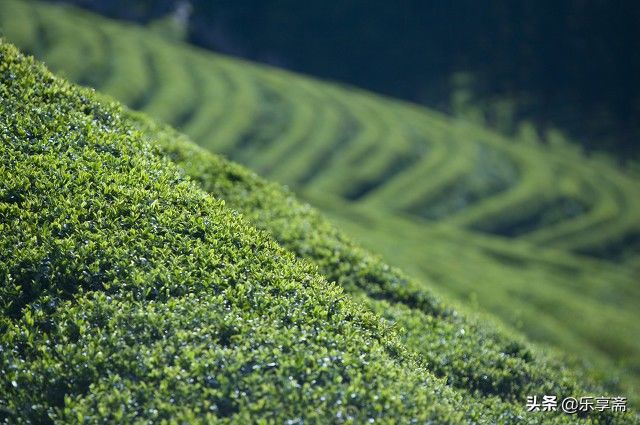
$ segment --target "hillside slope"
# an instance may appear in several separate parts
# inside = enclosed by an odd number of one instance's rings
[[[357,91],[315,81],[281,71],[219,56],[165,40],[144,28],[113,22],[72,8],[11,0],[3,1],[2,28],[7,37],[73,81],[98,88],[130,106],[181,129],[200,144],[247,165],[266,176],[304,192],[328,193],[360,205],[399,212],[412,216],[526,241],[535,245],[560,248],[604,258],[632,256],[639,246],[627,242],[640,238],[640,226],[637,178],[625,174],[604,160],[590,160],[573,151],[556,135],[553,146],[536,146],[535,135],[518,145],[479,127],[452,120],[431,111]]]
[[[197,148],[181,136],[111,102],[97,100],[92,91],[69,86],[4,42],[0,43],[0,329],[0,417],[6,423],[159,421],[168,418],[192,423],[217,419],[240,423],[260,419],[269,422],[333,421],[422,422],[431,419],[441,422],[574,422],[576,418],[555,413],[523,414],[523,394],[588,395],[598,390],[517,339],[466,319],[440,304],[404,276],[350,243],[307,206],[249,172]],[[392,328],[362,305],[378,308],[424,338],[403,345]],[[223,195],[280,241],[281,246],[210,194]],[[626,423],[636,419],[628,414],[594,413],[588,417],[595,422]],[[313,262],[299,261],[283,247],[292,247]],[[325,279],[321,273],[344,285],[351,297]]]
[[[14,42],[75,82],[94,86],[133,107],[180,128],[205,148],[223,153],[288,186],[319,207],[368,247],[418,277],[422,287],[437,291],[495,315],[540,343],[551,344],[587,363],[587,369],[636,400],[640,391],[640,303],[638,242],[640,233],[640,178],[617,168],[606,158],[586,158],[555,134],[550,145],[541,146],[533,137],[517,141],[505,139],[483,129],[426,110],[373,95],[208,53],[165,40],[145,29],[108,20],[70,8],[23,1],[5,0],[0,5],[0,30]]]
[[[535,340],[575,354],[598,377],[637,400],[640,377],[640,288],[636,285],[640,267],[638,249],[640,218],[640,180],[632,173],[618,169],[605,158],[586,158],[555,134],[552,145],[541,146],[533,137],[517,141],[507,140],[485,130],[414,106],[193,49],[164,39],[143,28],[118,23],[70,8],[22,1],[6,0],[0,4],[0,28],[10,39],[74,81],[97,87],[131,106],[178,127],[207,149],[221,152],[288,186],[321,208],[367,246],[419,278],[422,287],[436,290],[500,317],[508,326],[518,328]]]

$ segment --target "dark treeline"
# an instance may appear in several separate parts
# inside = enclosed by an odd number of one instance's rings
[[[342,0],[338,2],[285,0],[192,0],[187,3],[181,0],[139,1],[71,0],[110,16],[146,22],[175,11],[181,5],[189,4],[191,12],[187,27],[189,41],[202,47],[272,64],[325,78],[342,81],[382,93],[421,103],[451,112],[455,105],[455,94],[464,93],[466,101],[483,111],[485,120],[504,132],[515,132],[517,122],[532,121],[540,131],[552,126],[562,129],[588,150],[608,150],[624,158],[640,156],[640,2],[633,0],[545,0],[529,1],[495,0],[488,2],[473,0],[458,0],[450,2],[411,0],[396,2],[376,0]]]

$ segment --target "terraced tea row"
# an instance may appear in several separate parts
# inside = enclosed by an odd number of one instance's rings
[[[561,145],[551,147],[523,146],[471,125],[465,125],[429,111],[357,91],[310,80],[287,73],[189,49],[149,34],[144,29],[103,22],[83,13],[10,0],[5,3],[4,32],[26,50],[34,53],[55,69],[75,81],[92,86],[181,129],[204,146],[247,165],[262,174],[303,192],[330,193],[355,202],[509,237],[520,237],[542,246],[557,247],[595,255],[610,253],[626,238],[640,234],[639,199],[636,182],[614,168],[587,159]]]

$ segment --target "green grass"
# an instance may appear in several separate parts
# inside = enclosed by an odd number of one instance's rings
[[[55,71],[79,83],[89,85],[182,130],[206,150],[221,153],[287,186],[315,205],[362,244],[408,272],[415,280],[377,269],[382,264],[340,236],[320,218],[306,206],[295,203],[275,186],[264,183],[239,184],[236,173],[251,182],[261,181],[246,171],[235,171],[227,184],[217,170],[232,166],[206,152],[174,140],[182,138],[166,128],[149,130],[147,119],[131,118],[150,141],[164,140],[162,149],[171,153],[178,166],[205,190],[242,213],[251,225],[270,233],[284,248],[317,265],[320,273],[378,313],[388,315],[408,331],[400,335],[403,344],[423,358],[434,375],[447,378],[456,391],[482,388],[487,397],[505,398],[496,389],[499,372],[484,372],[482,351],[469,343],[463,358],[477,359],[455,368],[448,363],[458,351],[436,353],[432,347],[441,345],[430,327],[422,328],[415,323],[446,323],[453,329],[457,322],[426,294],[436,292],[473,315],[491,313],[503,322],[497,326],[516,330],[537,343],[553,347],[573,357],[600,383],[638,402],[640,382],[640,319],[637,280],[640,268],[640,210],[640,177],[631,170],[621,170],[605,158],[584,156],[555,133],[544,146],[529,140],[509,140],[475,125],[421,108],[363,92],[220,56],[161,38],[145,29],[108,20],[72,8],[22,1],[6,0],[0,4],[0,31],[13,43],[44,61]],[[509,384],[511,399],[537,389]],[[525,367],[520,363],[503,373],[515,375]],[[254,184],[267,190],[248,197]],[[488,351],[504,353],[503,342]],[[532,383],[554,374],[548,370]],[[491,377],[491,384],[481,384],[484,375]]]

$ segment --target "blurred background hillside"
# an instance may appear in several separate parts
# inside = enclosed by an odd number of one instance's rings
[[[281,0],[252,1],[248,0],[142,0],[133,2],[122,0],[66,0],[112,17],[149,24],[173,15],[181,28],[174,33],[201,47],[271,64],[320,77],[340,81],[429,106],[488,125],[510,136],[524,134],[545,140],[549,128],[560,129],[588,152],[605,150],[614,154],[622,164],[640,157],[640,44],[640,3],[636,1],[572,0],[544,0],[532,2],[499,0],[484,2],[465,0],[446,2],[351,0],[338,2]]]

